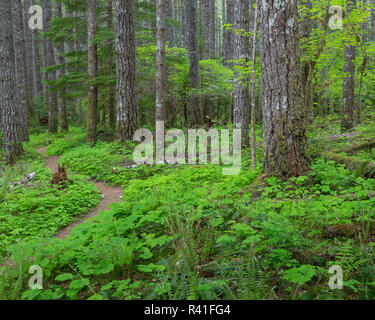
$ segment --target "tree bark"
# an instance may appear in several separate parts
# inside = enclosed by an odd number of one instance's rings
[[[258,23],[259,0],[256,0],[255,7],[254,25],[253,32],[252,55],[252,74],[251,97],[251,138],[252,166],[252,170],[256,171],[256,147],[257,149],[256,142],[256,134],[255,130],[256,114],[255,93],[256,81],[256,53],[257,45]]]
[[[343,94],[343,105],[342,109],[341,130],[346,131],[352,129],[354,126],[354,119],[355,97],[355,66],[356,50],[356,46],[349,44],[348,43],[345,47],[344,57],[345,61],[344,67]],[[347,0],[347,11],[349,15],[355,7],[356,3],[356,0]]]
[[[206,60],[211,58],[211,54],[210,49],[211,51],[210,42],[210,32],[211,28],[210,17],[211,19],[210,10],[210,4],[211,0],[201,0],[200,3],[200,8],[202,21],[203,33],[203,41],[202,60]]]
[[[57,94],[50,92],[51,86],[47,82],[56,79],[56,72],[54,71],[49,72],[45,71],[44,74],[44,88],[43,86],[45,104],[48,109],[48,130],[50,134],[57,133],[58,128],[57,117]],[[54,50],[53,46],[52,41],[48,39],[44,35],[43,44],[43,59],[45,68],[55,65],[55,61]],[[52,16],[51,0],[41,0],[41,3],[43,11],[43,33],[49,32],[50,28],[50,24]]]
[[[11,164],[15,162],[19,156],[21,156],[23,152],[22,141],[22,127],[20,121],[20,111],[17,107],[16,91],[15,64],[14,46],[12,29],[12,4],[11,0],[2,0],[0,3],[0,85],[0,104],[2,124],[3,144],[4,159],[7,164]]]
[[[197,0],[185,0],[186,45],[189,52],[189,67],[190,89],[190,99],[192,119],[193,125],[199,125],[203,124],[202,114],[201,109],[201,101],[199,93],[197,92],[200,88],[200,71],[198,49],[198,40],[197,36],[198,32],[197,21]]]
[[[226,35],[226,54],[225,61],[227,66],[232,66],[233,64],[228,62],[228,60],[233,60],[234,54],[233,40],[234,34],[232,30],[227,30]],[[231,24],[233,28],[234,18],[234,9],[235,0],[227,0],[227,6],[226,4],[227,14],[227,20],[226,24]]]
[[[30,109],[28,111],[31,116],[33,114],[32,105],[32,101],[35,96],[35,87],[34,89],[35,82],[33,72],[33,43],[32,34],[33,30],[29,26],[29,9],[31,5],[31,0],[24,0],[24,15],[23,13],[24,20],[24,27],[26,54],[27,77],[27,81],[29,93],[30,105],[29,104]]]
[[[210,25],[210,58],[213,59],[215,58],[216,54],[216,1],[214,0],[209,0],[210,10],[209,15],[210,17],[209,21]]]
[[[77,119],[77,110],[76,112],[77,99],[73,98],[74,99],[70,98],[69,101],[69,105],[70,117],[73,121]],[[67,52],[71,52],[77,50],[79,49],[75,47],[75,43],[71,38],[73,32],[78,32],[77,28],[75,26],[75,29],[69,32],[69,39],[65,43]],[[73,17],[73,12],[69,10],[66,10],[66,17],[72,19]],[[68,66],[67,70],[68,74],[74,71],[74,68]],[[68,89],[68,93],[70,94],[72,93],[70,89]],[[78,37],[75,41],[79,42]]]
[[[245,146],[249,146],[249,126],[250,114],[248,77],[236,69],[234,73],[234,90],[233,119],[234,129],[241,129],[242,133],[242,144]],[[234,59],[239,61],[237,67],[246,68],[250,59],[249,58],[249,37],[242,32],[240,33],[234,33],[233,39],[234,51]],[[237,30],[245,30],[245,33],[249,31],[249,0],[235,0],[235,11],[233,28]]]
[[[22,130],[22,141],[29,141],[28,128],[28,112],[31,108],[30,94],[27,79],[28,71],[28,67],[26,61],[26,53],[24,29],[24,20],[22,12],[22,5],[21,0],[14,0],[12,3],[12,14],[13,34],[14,50],[15,58],[16,74],[17,102],[21,112],[20,114],[22,121],[21,120]]]
[[[165,63],[166,47],[166,13],[167,9],[165,0],[157,0],[157,27],[156,42],[157,46],[156,61],[157,68],[156,81],[156,121],[165,121],[165,110],[166,88],[166,67]]]
[[[111,128],[115,128],[116,123],[115,120],[115,84],[112,80],[108,84],[108,112],[109,124]],[[107,25],[108,29],[113,29],[113,1],[111,0],[107,2]],[[112,75],[114,68],[114,62],[113,55],[112,53],[114,49],[113,46],[113,42],[111,39],[108,43],[108,45],[110,49],[110,55],[108,59],[108,66],[110,74]]]
[[[60,128],[63,133],[69,131],[68,117],[67,110],[67,104],[65,96],[65,84],[63,84],[59,91],[58,96],[58,107],[60,118]],[[65,60],[64,53],[65,55],[64,41],[56,41],[56,50],[57,62],[60,66],[57,72],[57,79],[60,79],[66,75],[65,65],[64,67]],[[55,18],[62,18],[62,6],[60,2],[55,2]]]
[[[134,0],[115,0],[115,15],[116,37],[116,50],[117,72],[117,121],[115,139],[119,141],[132,140],[134,133],[137,129],[138,125],[138,103],[136,77],[136,59],[134,13]]]
[[[42,63],[41,58],[39,44],[39,38],[40,36],[39,31],[40,30],[36,29],[32,31],[32,58],[33,60],[32,67],[34,83],[34,96],[43,98],[43,91],[42,76],[41,67]],[[37,117],[39,120],[40,115],[38,112]]]
[[[96,0],[88,0],[88,67],[88,79],[89,83],[88,96],[87,119],[87,142],[94,144],[97,142],[97,124],[98,112],[97,107],[98,91],[96,83],[95,83],[98,72],[97,45],[93,43],[97,32],[97,20],[96,16],[97,12],[97,5]]]
[[[375,11],[374,7],[372,8],[371,9],[371,24],[370,37],[370,41],[373,42],[375,41]],[[375,0],[372,0],[372,5],[375,6]]]
[[[306,153],[306,139],[305,118],[303,90],[301,82],[300,45],[299,41],[298,8],[297,1],[293,0],[278,1],[273,0],[269,1],[262,1],[260,6],[261,18],[260,22],[262,75],[263,147],[264,168],[266,173],[279,175],[284,177],[299,176],[306,172],[308,165],[308,161]]]

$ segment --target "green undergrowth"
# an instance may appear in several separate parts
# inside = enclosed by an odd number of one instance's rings
[[[46,237],[18,243],[9,247],[7,252],[12,258],[14,267],[3,267],[4,276],[0,281],[0,298],[43,299],[283,299],[375,299],[375,254],[374,199],[375,180],[364,178],[342,165],[320,159],[314,160],[307,175],[285,181],[274,177],[262,177],[260,164],[254,173],[250,168],[250,150],[243,150],[242,169],[240,175],[224,176],[221,166],[206,165],[184,166],[142,166],[130,169],[133,144],[123,145],[100,141],[93,147],[83,144],[68,148],[57,148],[66,143],[63,138],[52,142],[49,148],[62,151],[61,163],[65,163],[71,170],[124,187],[122,202],[111,204],[111,209],[75,228],[67,239],[61,240]],[[29,289],[26,275],[31,265],[39,265],[43,270],[43,289]],[[328,283],[332,275],[328,270],[333,266],[341,266],[344,279],[342,290],[329,289]]]
[[[37,238],[50,237],[55,235],[58,230],[70,224],[75,216],[79,216],[89,212],[91,208],[96,206],[100,200],[100,194],[94,185],[86,182],[80,175],[70,175],[71,182],[67,183],[67,188],[60,190],[55,186],[51,186],[51,172],[45,167],[44,162],[39,154],[33,152],[27,154],[24,158],[15,165],[11,167],[2,165],[0,177],[1,184],[0,193],[0,256],[4,255],[11,245],[17,242]],[[31,180],[18,184],[26,176],[25,175],[36,174]]]
[[[147,179],[131,179],[124,190],[123,202],[110,205],[112,209],[77,227],[65,241],[57,240],[25,242],[9,249],[13,256],[26,269],[31,265],[30,258],[44,269],[44,290],[27,290],[24,280],[19,280],[19,270],[8,270],[8,277],[19,284],[19,290],[13,293],[6,280],[2,283],[3,295],[14,294],[25,299],[268,299],[314,299],[373,298],[374,292],[372,284],[375,280],[372,272],[375,268],[372,242],[374,211],[374,199],[369,198],[366,190],[374,190],[374,180],[359,178],[342,166],[317,159],[308,175],[284,182],[275,178],[262,179],[257,172],[247,169],[237,176],[223,176],[220,166],[189,166],[173,170],[167,175],[157,173]],[[344,290],[336,291],[328,289],[329,267],[336,264],[342,266],[344,273]]]

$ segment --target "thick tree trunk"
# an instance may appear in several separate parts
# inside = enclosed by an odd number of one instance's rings
[[[116,123],[115,120],[115,83],[111,81],[108,84],[108,112],[109,124],[111,128],[115,128]],[[111,0],[107,2],[107,26],[109,29],[113,29],[113,1]],[[114,61],[112,51],[113,53],[113,41],[109,40],[108,45],[110,49],[110,55],[108,59],[108,66],[110,74],[112,75],[114,68]]]
[[[23,133],[20,119],[21,119],[20,111],[17,107],[16,91],[15,62],[12,21],[12,0],[1,0],[0,3],[0,84],[0,106],[2,123],[3,149],[5,162],[8,164],[14,163],[18,157],[22,155],[23,151],[22,142],[22,137]]]
[[[355,65],[356,51],[356,47],[350,44],[345,46],[345,51],[344,56],[345,62],[344,66],[343,95],[343,103],[342,112],[341,129],[344,131],[351,130],[354,126],[354,119],[355,97]],[[347,11],[349,15],[355,7],[356,3],[356,0],[347,0]]]
[[[67,111],[67,105],[65,95],[66,90],[65,89],[65,85],[62,85],[62,89],[61,87],[58,94],[58,107],[60,119],[60,128],[62,132],[69,131],[68,116]],[[64,65],[65,60],[64,53],[65,55],[64,41],[58,41],[56,44],[56,51],[57,63],[60,65]],[[60,2],[55,2],[55,18],[62,18],[62,6]],[[66,71],[64,66],[58,68],[57,74],[57,78],[60,79],[66,75]]]
[[[241,129],[242,133],[242,142],[244,146],[249,146],[249,127],[250,115],[248,78],[242,74],[237,70],[235,70],[234,77],[234,89],[233,122],[235,129]],[[247,67],[249,60],[249,37],[241,33],[235,33],[233,37],[234,59],[239,61],[237,66]],[[233,27],[237,30],[244,30],[248,32],[250,30],[249,25],[249,0],[235,0],[235,7],[234,23]]]
[[[87,119],[87,142],[94,144],[97,142],[97,124],[98,112],[97,107],[98,91],[97,86],[95,83],[98,71],[97,45],[93,43],[97,32],[97,20],[96,16],[97,10],[97,5],[96,0],[88,0],[88,79],[89,83],[88,96]]]
[[[155,115],[156,121],[165,121],[165,110],[166,88],[166,67],[165,63],[166,47],[166,13],[167,9],[165,0],[157,0],[157,27],[156,42],[157,46],[156,61],[157,68],[156,81],[156,111]]]
[[[134,0],[115,0],[115,16],[116,38],[117,83],[117,121],[115,139],[119,141],[132,140],[134,133],[137,129],[138,125],[138,103],[136,79],[136,59],[134,13]]]
[[[57,117],[57,95],[50,91],[50,86],[45,82],[53,80],[56,78],[56,72],[54,71],[49,72],[45,71],[44,74],[44,96],[45,104],[48,109],[48,129],[50,134],[57,133],[58,128]],[[43,54],[44,68],[49,67],[55,65],[55,61],[54,50],[53,46],[52,41],[44,37],[43,42]],[[47,33],[50,29],[50,24],[52,16],[51,0],[41,0],[42,7],[43,11],[43,33]]]
[[[298,176],[304,174],[308,166],[308,162],[305,149],[306,147],[305,118],[303,90],[301,82],[300,48],[299,39],[298,12],[297,1],[293,0],[278,1],[272,0],[270,1],[262,1],[260,6],[261,16],[260,28],[261,42],[262,79],[263,136],[264,168],[267,173],[280,175],[285,177]]]
[[[22,136],[23,141],[29,141],[28,128],[28,112],[31,108],[30,93],[28,84],[27,79],[28,71],[28,67],[26,61],[26,52],[24,30],[24,20],[22,12],[22,7],[21,0],[14,0],[12,3],[12,14],[13,34],[14,50],[15,58],[16,74],[17,102],[21,112]]]
[[[197,34],[198,36],[197,15],[197,0],[185,0],[185,7],[186,29],[186,42],[187,48],[189,52],[189,67],[190,89],[191,90],[190,95],[191,113],[192,115],[193,125],[199,125],[203,123],[201,108],[201,101],[199,93],[196,91],[200,89],[200,71],[198,51],[198,41]]]

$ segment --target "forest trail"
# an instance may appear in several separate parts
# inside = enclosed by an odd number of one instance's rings
[[[111,203],[120,202],[120,198],[123,194],[123,190],[119,187],[107,186],[104,182],[100,182],[92,180],[87,181],[92,183],[99,189],[100,193],[104,196],[99,205],[92,211],[83,217],[79,219],[72,224],[60,230],[55,238],[64,239],[71,233],[72,229],[78,226],[83,223],[87,220],[94,217],[99,214],[100,211],[105,211],[109,210],[109,206]],[[58,161],[60,158],[59,156],[47,157],[46,152],[47,146],[42,148],[38,149],[38,152],[42,154],[44,158],[46,166],[52,171],[52,173],[56,172],[58,167]]]

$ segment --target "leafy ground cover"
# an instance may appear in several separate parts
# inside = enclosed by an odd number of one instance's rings
[[[370,124],[359,129],[360,135],[331,139],[336,134],[334,126],[315,138],[321,141],[320,148],[311,152],[322,155],[314,160],[307,175],[285,181],[261,175],[261,168],[254,172],[249,167],[249,152],[244,150],[241,175],[224,177],[221,166],[145,166],[141,168],[122,168],[119,173],[112,169],[130,160],[132,146],[121,146],[103,141],[92,147],[80,142],[78,133],[76,140],[67,137],[54,140],[48,148],[49,154],[63,153],[61,160],[73,171],[124,186],[123,201],[112,205],[110,210],[77,227],[67,239],[61,240],[47,237],[53,234],[55,216],[46,216],[49,223],[39,227],[45,232],[43,238],[31,238],[6,248],[18,268],[2,267],[6,275],[0,282],[0,298],[46,299],[374,299],[375,270],[374,255],[375,230],[374,226],[375,180],[350,169],[347,165],[328,160],[323,155],[329,151],[339,151],[344,147],[361,143],[371,128]],[[44,290],[29,289],[24,275],[30,266],[36,264],[43,268]],[[332,290],[327,286],[330,278],[329,268],[335,265],[342,267],[344,279],[344,290]],[[86,196],[73,189],[72,193],[83,201]],[[72,142],[71,147],[58,147]],[[362,157],[360,152],[349,157]],[[14,197],[18,206],[21,200]]]

